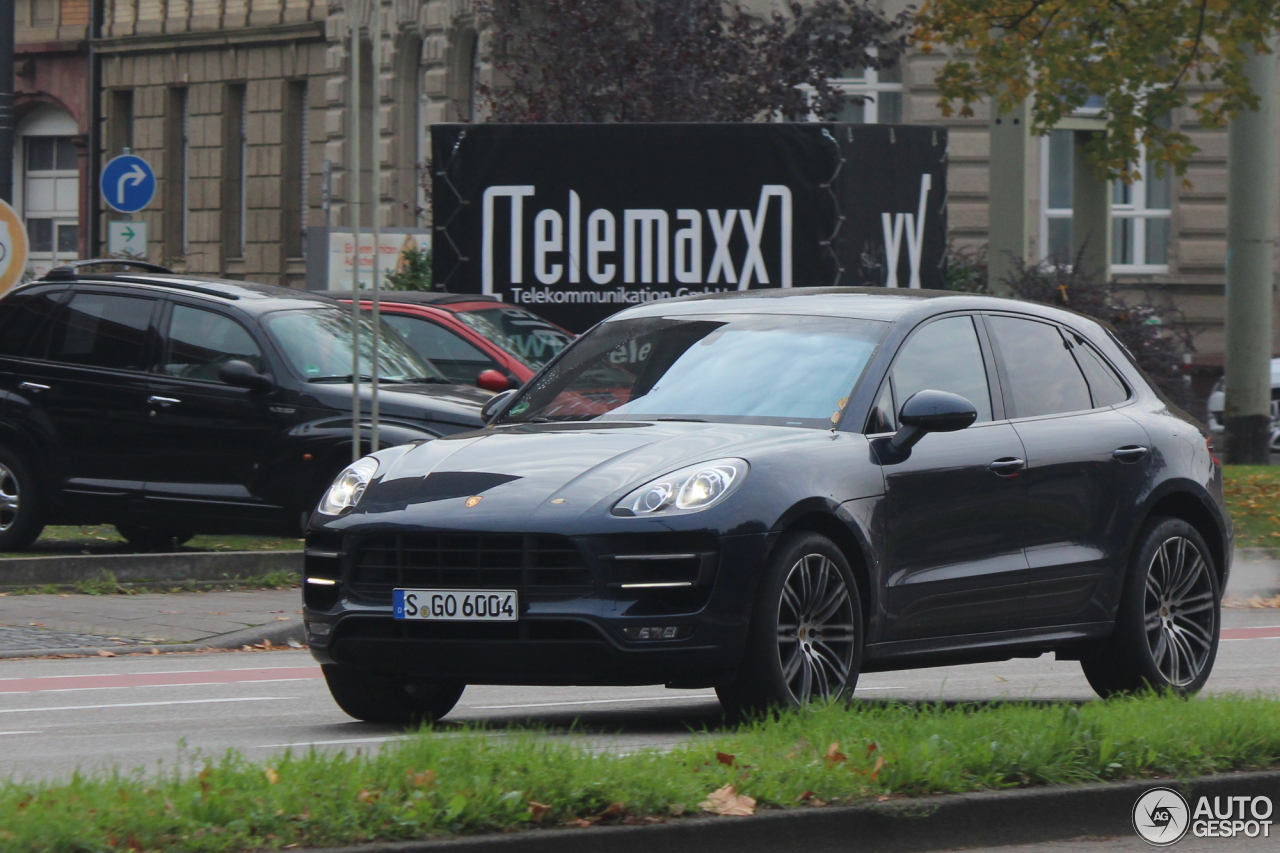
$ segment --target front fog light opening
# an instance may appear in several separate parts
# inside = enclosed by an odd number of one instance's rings
[[[305,627],[308,634],[318,637],[325,637],[329,635],[332,627],[329,623],[317,622],[306,622]]]
[[[627,639],[635,641],[654,640],[664,640],[683,639],[691,634],[691,629],[683,626],[643,626],[639,627],[622,627],[622,632]]]

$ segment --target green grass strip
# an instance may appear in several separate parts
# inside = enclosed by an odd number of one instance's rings
[[[872,702],[822,707],[714,733],[673,751],[601,752],[539,732],[441,726],[368,754],[306,751],[255,763],[234,752],[164,770],[78,774],[66,782],[10,782],[0,786],[0,851],[227,851],[398,840],[556,825],[570,820],[639,821],[695,814],[710,793],[729,784],[763,808],[813,807],[819,803],[850,803],[891,795],[914,795],[1163,776],[1183,777],[1280,765],[1280,702],[1264,698],[1216,697],[1187,701],[1159,696],[1086,703],[886,704]]]

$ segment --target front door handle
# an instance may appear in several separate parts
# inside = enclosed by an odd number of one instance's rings
[[[174,405],[181,403],[179,399],[153,395],[146,400],[149,404],[163,408],[167,408]]]
[[[38,393],[50,390],[50,386],[32,382],[24,381],[19,384],[19,389],[33,393]]]
[[[1014,476],[1025,467],[1026,464],[1024,459],[1013,457],[1006,457],[995,460],[989,464],[989,470],[1000,476],[1007,477]]]
[[[1123,463],[1133,463],[1138,461],[1148,453],[1148,448],[1144,446],[1134,445],[1121,447],[1112,452],[1112,457]]]

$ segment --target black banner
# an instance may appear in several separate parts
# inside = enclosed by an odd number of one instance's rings
[[[434,276],[437,288],[459,293],[490,293],[579,332],[619,309],[650,300],[700,293],[760,288],[842,285],[941,287],[946,237],[946,129],[923,126],[776,124],[685,124],[433,125]]]

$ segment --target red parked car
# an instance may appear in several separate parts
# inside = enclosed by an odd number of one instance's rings
[[[430,292],[384,291],[380,297],[380,311],[384,322],[392,327],[421,355],[436,365],[445,376],[454,382],[475,385],[494,392],[520,386],[574,338],[571,333],[524,309],[507,305],[489,296]],[[351,303],[352,291],[325,291],[326,295]],[[362,293],[361,307],[370,310],[372,303]]]

